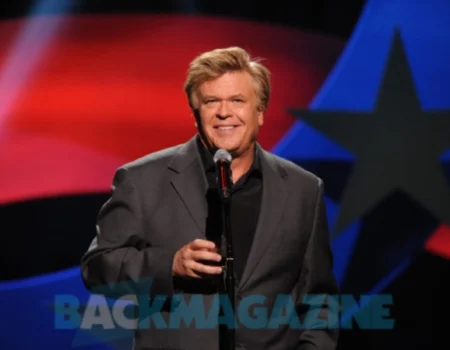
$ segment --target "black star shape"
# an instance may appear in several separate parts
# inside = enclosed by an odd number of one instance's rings
[[[297,119],[302,120],[342,145],[356,155],[357,159],[354,165],[341,199],[341,208],[332,235],[339,233],[356,219],[368,213],[380,202],[395,190],[402,190],[411,199],[429,211],[439,221],[450,224],[450,189],[438,157],[450,147],[450,111],[422,111],[415,89],[400,33],[396,30],[387,65],[374,112],[332,111],[319,111],[291,109],[290,113]]]

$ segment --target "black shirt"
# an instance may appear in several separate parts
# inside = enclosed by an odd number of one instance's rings
[[[240,281],[250,250],[253,240],[259,215],[262,192],[262,174],[258,150],[255,146],[255,155],[253,163],[248,172],[241,177],[232,187],[231,192],[231,201],[230,214],[235,266],[236,284]],[[207,193],[208,211],[208,217],[206,225],[206,238],[215,241],[217,245],[221,243],[222,223],[219,192],[217,187],[215,165],[212,154],[206,149],[200,139],[201,138],[197,138],[199,150],[206,175],[209,189]],[[223,252],[224,247],[221,248]]]

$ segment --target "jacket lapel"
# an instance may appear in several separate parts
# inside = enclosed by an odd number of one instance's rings
[[[258,265],[263,258],[266,250],[272,241],[277,239],[279,223],[284,209],[287,194],[283,178],[288,175],[285,170],[276,163],[272,155],[265,151],[258,145],[261,158],[261,164],[263,175],[263,191],[260,212],[254,238],[241,280],[237,287],[240,291],[249,281]],[[176,192],[193,219],[202,236],[205,237],[206,221],[208,209],[205,197],[208,186],[196,143],[195,137],[181,146],[169,164],[169,169],[173,171],[170,181]]]
[[[260,148],[262,172],[263,172],[263,189],[260,213],[256,229],[254,238],[242,277],[237,290],[241,290],[249,280],[257,266],[264,257],[265,251],[273,240],[277,239],[276,235],[278,232],[279,223],[284,209],[286,198],[286,191],[283,178],[287,175],[286,171],[276,163],[272,155]]]
[[[171,179],[171,183],[175,190],[203,236],[205,233],[205,229],[207,213],[207,204],[205,200],[205,195],[207,188],[207,181],[203,169],[199,153],[196,144],[196,136],[183,145],[175,155],[169,165],[169,167],[173,172]]]

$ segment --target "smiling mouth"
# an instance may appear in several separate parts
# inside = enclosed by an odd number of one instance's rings
[[[237,126],[218,126],[214,127],[215,129],[222,130],[234,130],[232,129],[239,127]]]

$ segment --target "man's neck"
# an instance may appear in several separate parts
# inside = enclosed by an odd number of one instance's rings
[[[242,175],[243,176],[249,170],[252,165],[254,160],[256,146],[254,142],[247,151],[237,157],[233,157],[232,164],[231,162],[232,179],[233,183],[236,183]],[[212,146],[208,146],[205,140],[200,136],[200,140],[203,145],[206,149],[212,148]]]
[[[233,183],[236,183],[239,179],[241,177],[250,169],[254,160],[255,150],[255,145],[251,146],[249,150],[248,150],[240,156],[233,159],[231,164],[232,178]]]

